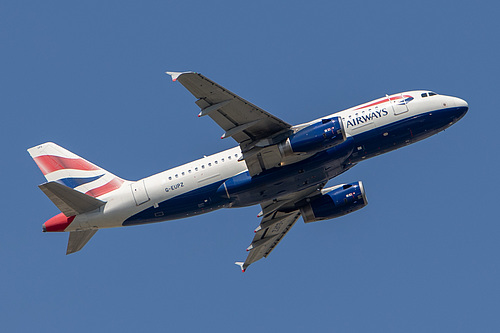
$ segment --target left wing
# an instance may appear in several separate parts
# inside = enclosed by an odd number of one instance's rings
[[[297,203],[308,198],[319,194],[325,183],[321,185],[297,192],[290,195],[279,200],[275,200],[262,204],[262,212],[258,215],[263,217],[261,223],[255,230],[255,235],[250,246],[246,249],[249,253],[245,262],[236,262],[235,264],[239,265],[244,272],[249,265],[269,255],[295,223],[301,214],[297,207]]]
[[[278,166],[282,160],[276,144],[286,138],[292,126],[242,98],[200,74],[192,72],[167,72],[174,81],[178,81],[197,98],[196,104],[202,109],[198,116],[209,115],[225,132],[221,138],[231,137],[239,143],[243,153],[243,157],[252,176],[265,170]]]

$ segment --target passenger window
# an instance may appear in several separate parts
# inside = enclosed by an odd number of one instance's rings
[[[224,162],[224,158],[222,158],[221,161]]]
[[[167,178],[170,180],[172,180],[172,177],[170,176]]]
[[[202,169],[206,168],[205,167],[205,165],[202,165]]]
[[[231,156],[228,156],[228,160],[231,160]]]
[[[211,163],[208,163],[208,166],[211,167]]]
[[[178,178],[178,174],[175,174],[175,178]]]
[[[190,170],[189,168],[188,173],[191,173],[191,169]]]
[[[216,160],[213,162],[216,164],[218,164],[218,161]]]
[[[198,167],[195,167],[195,171],[198,171]]]

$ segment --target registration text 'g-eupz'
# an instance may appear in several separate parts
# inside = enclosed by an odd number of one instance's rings
[[[176,190],[181,188],[184,187],[184,183],[182,182],[175,184],[171,186],[165,188],[165,192],[169,193],[168,192]]]

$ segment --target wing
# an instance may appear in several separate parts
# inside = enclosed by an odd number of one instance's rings
[[[265,170],[278,166],[281,161],[281,157],[276,144],[286,138],[292,126],[242,98],[200,74],[192,72],[167,72],[174,81],[178,81],[197,98],[196,104],[202,109],[198,116],[209,115],[225,132],[221,138],[231,137],[239,143],[243,153],[243,157],[252,176]]]
[[[249,265],[269,255],[295,223],[300,216],[300,211],[297,207],[297,203],[308,198],[319,194],[325,183],[321,185],[297,192],[279,200],[275,200],[262,204],[262,212],[258,215],[263,217],[261,223],[255,230],[255,235],[250,246],[246,249],[249,253],[245,262],[236,262],[241,268],[244,273]]]

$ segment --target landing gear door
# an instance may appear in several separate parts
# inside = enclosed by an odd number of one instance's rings
[[[144,180],[136,182],[135,182],[130,185],[131,187],[132,193],[134,197],[137,206],[138,206],[150,200],[145,185]]]
[[[399,95],[394,95],[390,96],[390,97],[386,95],[389,100],[395,116],[396,115],[397,115],[405,113],[409,111],[407,104],[407,100],[403,94],[397,94]]]

